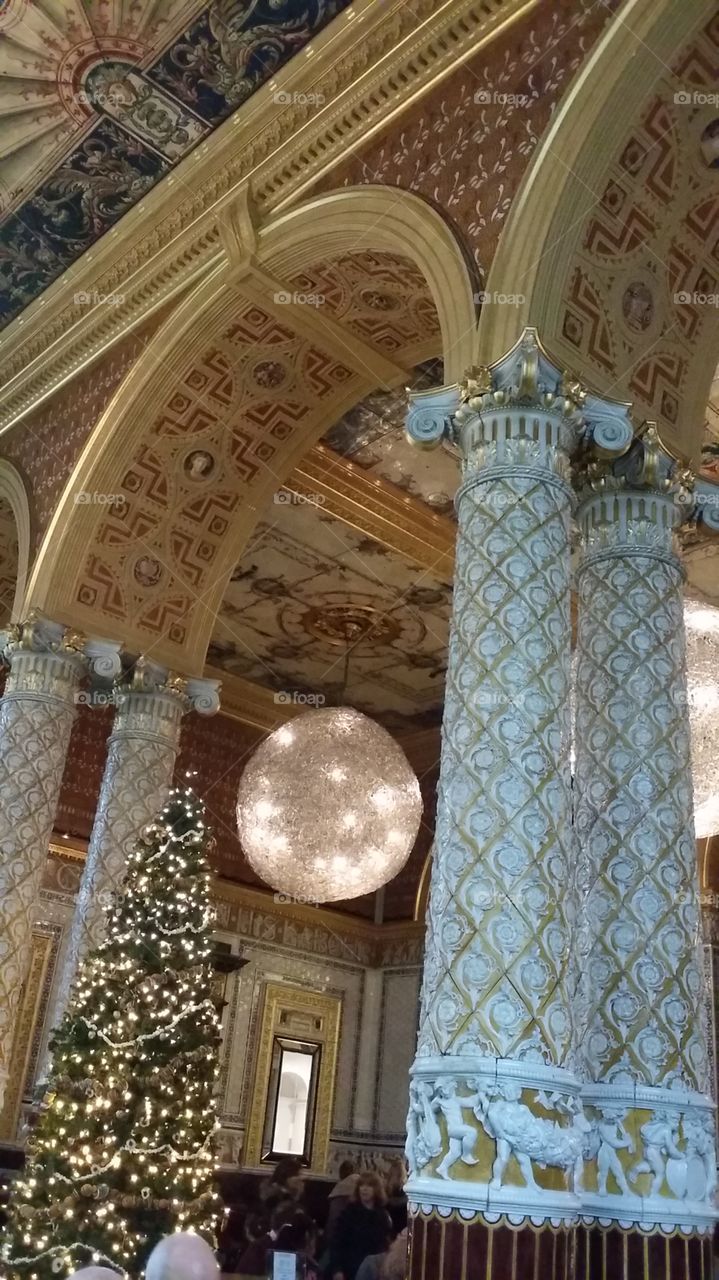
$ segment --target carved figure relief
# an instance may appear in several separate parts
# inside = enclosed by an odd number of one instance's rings
[[[618,1155],[618,1151],[625,1150],[633,1153],[635,1149],[634,1142],[624,1126],[626,1113],[622,1108],[602,1107],[598,1109],[600,1117],[596,1123],[595,1129],[597,1150],[598,1186],[598,1194],[605,1197],[608,1193],[608,1174],[612,1174],[623,1194],[631,1194],[625,1173]]]
[[[652,1119],[642,1126],[640,1131],[643,1144],[643,1157],[633,1168],[631,1174],[633,1179],[646,1172],[653,1174],[650,1192],[654,1196],[660,1194],[665,1178],[668,1158],[684,1163],[684,1155],[678,1147],[678,1132],[681,1116],[681,1112],[672,1110],[662,1114],[656,1113]]]

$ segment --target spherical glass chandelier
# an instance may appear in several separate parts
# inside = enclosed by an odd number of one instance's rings
[[[418,781],[403,751],[386,730],[353,708],[341,707],[309,711],[272,732],[253,754],[243,774],[238,792],[237,817],[240,839],[250,865],[263,880],[277,890],[300,901],[325,902],[349,899],[374,891],[392,879],[407,861],[418,831],[423,805]]]

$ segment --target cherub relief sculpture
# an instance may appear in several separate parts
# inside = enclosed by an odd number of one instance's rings
[[[678,1147],[678,1131],[681,1118],[680,1110],[671,1109],[661,1113],[655,1112],[653,1118],[642,1126],[640,1130],[643,1144],[643,1158],[633,1168],[630,1175],[633,1180],[642,1173],[649,1173],[653,1175],[650,1190],[652,1196],[659,1195],[665,1179],[668,1158],[680,1161],[684,1160],[684,1154]]]
[[[476,1127],[464,1122],[462,1112],[466,1109],[476,1112],[481,1100],[481,1095],[477,1092],[460,1098],[457,1094],[457,1086],[455,1080],[449,1080],[441,1084],[432,1105],[434,1110],[440,1111],[445,1116],[448,1138],[448,1150],[437,1170],[437,1175],[448,1180],[450,1169],[461,1159],[466,1165],[476,1165],[478,1161],[474,1154],[477,1135]]]
[[[687,1169],[687,1174],[684,1191],[685,1198],[713,1201],[717,1186],[717,1172],[714,1147],[714,1122],[711,1113],[685,1113],[682,1126],[686,1142],[685,1158]]]
[[[407,1124],[406,1158],[411,1172],[419,1172],[436,1156],[442,1151],[442,1138],[433,1104],[433,1083],[420,1080],[411,1082],[410,1093],[410,1103]]]
[[[521,1102],[522,1086],[513,1082],[504,1082],[493,1086],[491,1093],[486,1092],[481,1096],[480,1107],[476,1113],[488,1134],[495,1139],[497,1154],[493,1165],[490,1188],[501,1189],[509,1158],[514,1154],[527,1187],[533,1190],[540,1190],[535,1178],[532,1164],[534,1160],[541,1168],[556,1167],[571,1172],[573,1190],[581,1191],[585,1152],[591,1127],[580,1106],[574,1113],[571,1126],[565,1127],[554,1121],[536,1116],[527,1105]]]
[[[622,1193],[626,1195],[633,1194],[629,1187],[624,1170],[617,1153],[622,1150],[635,1152],[635,1143],[623,1125],[626,1113],[624,1109],[603,1106],[598,1108],[599,1118],[595,1124],[594,1129],[598,1174],[598,1194],[605,1197],[608,1193],[607,1184],[609,1172],[613,1175]]]

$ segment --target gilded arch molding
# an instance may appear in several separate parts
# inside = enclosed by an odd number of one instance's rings
[[[17,620],[21,613],[25,595],[30,556],[30,516],[28,500],[24,484],[17,470],[7,461],[0,459],[0,623]]]
[[[27,593],[26,604],[100,634],[111,635],[191,674],[201,671],[214,621],[231,572],[263,510],[309,448],[347,410],[373,388],[399,386],[412,365],[433,355],[445,354],[452,377],[469,364],[476,330],[472,278],[454,235],[433,207],[409,193],[381,188],[361,188],[314,200],[258,229],[246,210],[227,211],[223,262],[175,311],[157,332],[100,419],[65,490],[43,542]],[[364,271],[369,292],[387,283],[399,308],[390,321],[370,314],[355,286]],[[215,459],[212,477],[194,488],[186,478],[187,458],[201,448]],[[324,290],[326,306],[305,305],[291,300],[314,286]]]
[[[478,348],[484,364],[510,347],[525,324],[535,325],[553,353],[602,393],[633,400],[639,412],[659,422],[664,438],[678,451],[696,457],[719,341],[719,306],[674,303],[678,292],[701,297],[711,292],[709,266],[719,214],[716,171],[700,161],[700,134],[719,109],[701,100],[713,86],[719,31],[713,0],[630,0],[620,9],[565,96],[528,169],[503,230],[485,287],[489,294],[521,296],[520,306],[484,306],[478,328]]]

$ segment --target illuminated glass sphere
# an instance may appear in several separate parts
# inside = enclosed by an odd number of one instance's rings
[[[251,757],[240,782],[237,809],[239,836],[250,865],[267,884],[298,901],[323,902],[350,899],[375,890],[390,881],[406,863],[419,827],[423,804],[417,779],[400,747],[381,726],[351,708],[329,708],[307,712],[272,732]]]

